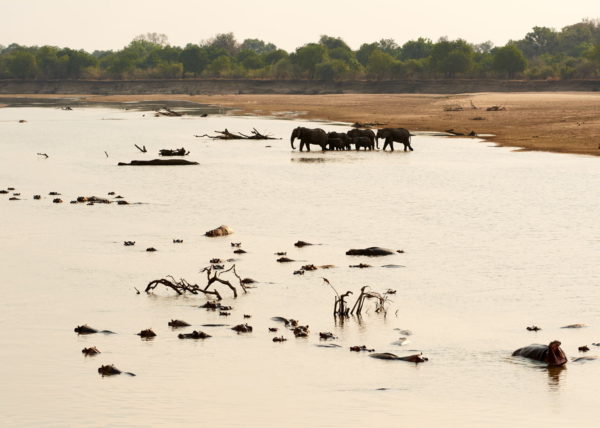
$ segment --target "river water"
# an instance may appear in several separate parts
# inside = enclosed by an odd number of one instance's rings
[[[0,302],[0,413],[5,427],[271,426],[417,426],[512,427],[593,425],[597,416],[600,361],[570,362],[565,370],[554,370],[510,355],[516,347],[558,339],[570,358],[582,356],[577,347],[588,344],[591,356],[599,355],[600,329],[600,283],[599,158],[514,151],[473,140],[427,136],[413,136],[414,152],[292,152],[288,137],[296,125],[346,131],[345,125],[223,115],[158,117],[147,111],[104,108],[21,107],[0,109],[0,189],[15,187],[21,201],[0,194],[2,298]],[[226,305],[234,306],[229,318],[198,308],[207,298],[159,289],[153,296],[142,292],[149,281],[170,275],[204,285],[207,279],[199,271],[213,258],[234,258],[239,275],[260,281],[255,288],[235,299],[224,285],[218,286]],[[320,278],[325,277],[339,292],[352,291],[351,304],[364,284],[376,291],[397,290],[384,316],[367,303],[362,317],[336,321],[332,315],[334,291]],[[155,158],[159,149],[185,147],[199,166],[119,167],[116,162]],[[214,141],[193,136],[225,129],[248,132],[253,128],[283,139],[268,141]],[[405,356],[419,351],[430,360],[423,364],[377,360],[348,350],[355,344]],[[180,340],[167,323],[172,317],[183,320],[213,336],[205,341]],[[140,205],[69,205],[77,196],[106,196],[111,190]],[[385,247],[405,252],[379,258],[345,256],[348,248]],[[295,339],[273,316],[291,317],[310,327],[309,338]],[[202,327],[207,323],[244,323],[254,326],[251,334],[238,334],[226,327]],[[85,323],[118,334],[77,336],[72,328]],[[138,376],[100,377],[97,368],[108,363]],[[225,223],[236,231],[229,237],[207,238],[202,233]],[[320,347],[319,332],[334,332],[339,348]],[[337,267],[293,276],[293,271],[308,263]],[[151,327],[158,336],[146,342],[134,334]],[[80,350],[96,345],[102,353],[86,359]],[[402,334],[396,328],[413,331],[402,346],[394,344]],[[248,254],[234,255],[230,242],[240,242]],[[277,264],[278,250],[297,262]],[[50,191],[60,191],[64,204],[53,204]],[[586,323],[586,329],[560,329],[571,323]],[[296,249],[297,239],[320,244]],[[374,266],[365,270],[348,267],[361,262]],[[289,338],[285,343],[273,343],[275,334]],[[534,324],[543,329],[535,334],[524,328]],[[141,154],[133,144],[149,148]]]

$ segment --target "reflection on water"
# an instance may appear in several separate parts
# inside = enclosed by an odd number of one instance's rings
[[[555,391],[559,390],[560,383],[560,379],[562,372],[567,370],[565,366],[561,366],[557,367],[547,367],[548,380],[548,384],[551,390]]]
[[[509,357],[513,350],[528,344],[559,339],[568,355],[600,337],[599,282],[600,224],[597,220],[600,171],[597,158],[529,152],[519,154],[470,141],[420,135],[413,138],[414,152],[292,153],[287,140],[298,121],[226,116],[157,118],[141,111],[76,107],[73,111],[24,107],[0,109],[0,188],[15,187],[24,200],[12,201],[0,194],[2,297],[0,301],[0,377],[0,411],[7,426],[109,426],[197,426],[199,414],[204,424],[214,426],[396,426],[400,422],[422,426],[504,427],[588,424],[594,415],[595,380],[600,374],[598,361],[570,364],[569,376]],[[247,254],[235,255],[238,274],[260,281],[255,288],[235,299],[223,286],[223,305],[234,306],[228,318],[201,308],[205,296],[135,293],[154,279],[169,276],[205,285],[206,277],[198,272],[212,259],[233,257],[231,241],[242,242]],[[325,275],[340,294],[352,290],[351,306],[365,284],[375,291],[396,290],[385,317],[368,301],[361,317],[333,318],[334,292],[323,283],[321,270],[292,275],[305,264],[334,265]],[[118,161],[155,158],[160,148],[185,146],[191,153],[187,158],[200,164],[196,167],[118,168]],[[223,129],[254,128],[283,139],[267,150],[252,140],[207,144],[208,140],[192,137]],[[375,360],[363,352],[349,352],[349,346],[362,346],[403,356],[421,351],[430,360],[423,364]],[[137,205],[51,203],[55,189],[66,202],[84,194],[105,197],[112,191]],[[372,247],[402,248],[406,251],[381,258],[348,258],[347,249]],[[167,324],[173,318],[192,324],[180,332],[206,329],[212,337],[205,340],[180,340]],[[271,320],[274,315],[293,318],[310,327],[309,338],[296,339],[290,330]],[[108,364],[136,373],[137,377],[99,377],[97,367]],[[118,334],[76,336],[72,328],[86,323]],[[231,237],[205,238],[203,232],[226,223],[236,231]],[[332,332],[339,347],[321,348],[318,332]],[[414,331],[407,346],[392,345],[399,337],[399,329]],[[254,332],[239,335],[229,328],[248,321]],[[144,342],[135,334],[150,327],[158,336]],[[325,123],[301,123],[334,132],[345,128]],[[80,350],[95,345],[102,353],[85,359]],[[585,329],[559,329],[573,321],[590,325]],[[280,250],[296,262],[276,263]],[[377,266],[367,270],[347,267],[358,262]],[[544,328],[535,334],[524,329],[533,323]],[[297,240],[323,244],[296,248]],[[133,144],[146,145],[148,154],[140,154]],[[273,343],[273,336],[285,335],[287,342]],[[35,155],[48,152],[48,160]]]

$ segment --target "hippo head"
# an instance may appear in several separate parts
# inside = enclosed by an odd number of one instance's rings
[[[551,366],[561,366],[567,363],[567,359],[564,351],[560,348],[561,342],[556,340],[551,342],[548,346],[548,353],[546,357],[546,362]]]

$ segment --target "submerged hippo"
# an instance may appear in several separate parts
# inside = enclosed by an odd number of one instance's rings
[[[547,363],[550,366],[561,366],[567,363],[567,358],[564,352],[560,347],[561,342],[556,340],[547,345],[535,344],[520,348],[513,352],[512,356],[519,356],[528,358]]]
[[[135,376],[135,374],[128,372],[123,372],[115,367],[114,365],[103,365],[99,368],[98,369],[98,373],[102,375],[103,377],[106,376],[111,376],[115,375],[124,374],[131,376]]]
[[[351,249],[346,252],[346,255],[357,255],[372,256],[370,257],[377,256],[383,256],[390,255],[394,254],[395,251],[379,247],[370,247],[363,249]]]
[[[195,330],[191,333],[183,334],[179,334],[178,337],[180,339],[204,339],[212,337],[208,334],[201,331],[197,331]]]
[[[85,325],[78,326],[73,330],[80,335],[93,334],[97,333],[114,334],[114,332],[107,330],[102,330],[100,331],[87,325],[88,324],[83,324]]]

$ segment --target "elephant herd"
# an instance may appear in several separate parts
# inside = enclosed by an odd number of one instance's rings
[[[308,152],[311,144],[320,146],[323,151],[328,150],[351,150],[353,145],[356,150],[363,148],[366,150],[373,150],[379,148],[378,139],[384,139],[385,141],[383,148],[384,152],[389,145],[391,151],[394,151],[393,143],[398,142],[404,144],[404,151],[413,151],[410,140],[411,135],[409,131],[403,128],[384,128],[377,130],[377,134],[372,130],[368,129],[364,130],[358,129],[353,129],[345,133],[337,132],[331,132],[327,133],[321,128],[312,129],[303,127],[298,127],[293,130],[291,137],[291,143],[292,149],[295,149],[294,142],[296,138],[300,140],[299,150],[302,151],[305,146]]]

